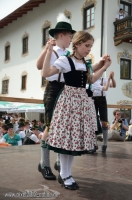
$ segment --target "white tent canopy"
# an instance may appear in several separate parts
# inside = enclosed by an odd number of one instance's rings
[[[0,111],[5,111],[9,113],[18,113],[33,112],[44,113],[44,105],[42,104],[37,104],[21,103],[16,103],[4,102],[0,101]]]

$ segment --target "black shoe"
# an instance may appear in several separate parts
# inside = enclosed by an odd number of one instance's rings
[[[54,169],[60,172],[60,162],[56,161],[54,165]]]
[[[76,190],[77,189],[75,185],[74,184],[68,185],[64,184],[64,181],[71,178],[72,177],[67,177],[63,179],[61,177],[59,173],[58,180],[58,181],[62,186],[63,187],[66,189],[72,190]]]
[[[107,146],[103,145],[102,148],[102,153],[105,153],[106,151]]]
[[[94,146],[94,149],[92,149],[88,151],[87,150],[87,154],[93,154],[97,151],[95,150],[98,150],[98,146]]]
[[[75,182],[72,183],[78,190],[79,186],[76,182]],[[72,178],[72,176],[68,176],[71,178]]]
[[[38,171],[42,173],[43,177],[48,180],[56,180],[56,176],[52,173],[52,171],[50,167],[44,167],[44,169],[42,169],[40,163],[39,163],[38,167]]]

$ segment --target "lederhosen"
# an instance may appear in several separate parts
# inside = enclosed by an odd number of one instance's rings
[[[103,90],[102,92],[102,96],[94,96],[92,97],[94,101],[95,107],[97,113],[97,115],[99,111],[100,119],[102,121],[108,122],[106,121],[108,121],[108,117],[107,114],[108,116],[107,109],[107,101],[105,96],[103,96]],[[103,86],[103,79],[102,77],[101,85]]]
[[[44,94],[44,100],[43,98],[45,110],[45,122],[46,126],[48,126],[49,128],[51,120],[53,111],[54,105],[56,101],[56,99],[59,94],[64,86],[64,83],[60,82],[60,78],[61,74],[59,72],[58,78],[58,82],[57,80],[53,81],[48,81],[47,84]],[[53,51],[55,54],[58,60],[59,57],[58,54],[54,51]]]

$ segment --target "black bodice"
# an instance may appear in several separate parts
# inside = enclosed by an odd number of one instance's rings
[[[79,71],[75,69],[75,66],[71,58],[69,57],[67,57],[67,58],[69,62],[71,67],[71,71],[66,73],[63,73],[65,81],[65,84],[69,86],[78,87],[86,88],[84,87],[86,87],[87,75],[87,68],[86,66],[86,71]]]

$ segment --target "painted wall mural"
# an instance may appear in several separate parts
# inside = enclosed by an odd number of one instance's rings
[[[122,91],[124,95],[130,98],[132,98],[132,82],[127,82],[129,83],[124,83],[122,86]]]

